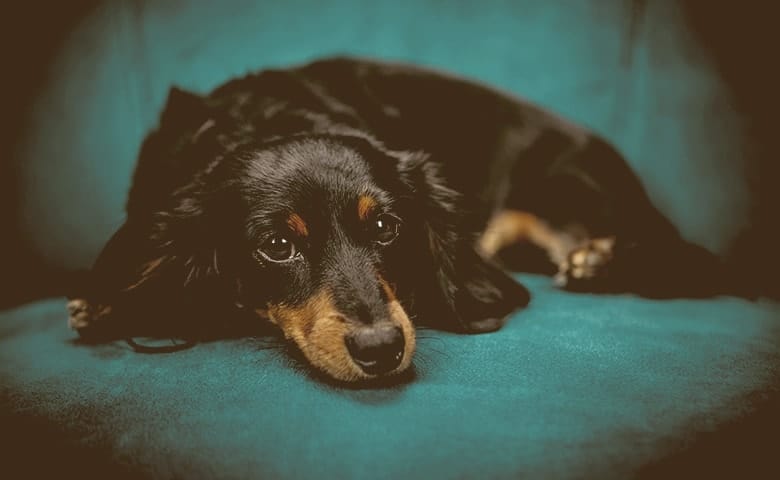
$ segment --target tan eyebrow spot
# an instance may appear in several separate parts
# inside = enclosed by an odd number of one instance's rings
[[[308,229],[306,224],[304,220],[296,213],[292,213],[287,220],[287,224],[294,232],[303,237],[308,236]]]
[[[378,277],[380,283],[389,301],[393,301],[397,300],[395,293],[395,289],[380,275]]]
[[[376,200],[369,196],[365,195],[361,195],[358,200],[358,204],[357,208],[358,212],[358,217],[362,220],[367,220],[371,212],[377,205]]]
[[[395,296],[395,286],[390,284],[382,275],[381,273],[377,273],[377,277],[379,278],[379,283],[387,296],[387,300],[391,302],[398,299]]]

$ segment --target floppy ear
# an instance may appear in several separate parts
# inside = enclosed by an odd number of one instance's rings
[[[450,255],[449,268],[440,269],[438,275],[439,285],[460,324],[466,331],[476,333],[494,331],[500,329],[512,312],[527,305],[530,299],[529,292],[498,267],[486,261],[472,247],[461,241],[455,248],[454,255],[442,251],[434,252],[434,256]]]
[[[474,249],[477,235],[464,202],[457,193],[446,186],[439,173],[436,165],[429,161],[426,155],[417,153],[408,155],[399,162],[402,180],[410,186],[415,193],[415,201],[421,212],[423,225],[423,234],[432,262],[431,267],[433,271],[428,285],[422,288],[424,298],[417,298],[416,302],[427,303],[426,314],[439,317],[438,321],[455,319],[454,326],[473,333],[493,331],[500,328],[512,312],[527,305],[530,299],[529,292],[498,267],[481,257]]]
[[[204,97],[172,86],[162,111],[158,126],[143,141],[134,175],[127,206],[128,215],[133,216],[136,212],[147,213],[156,208],[169,196],[175,182],[221,153],[214,127],[216,123]]]
[[[214,265],[215,247],[206,233],[212,230],[207,228],[206,196],[214,194],[204,191],[205,179],[197,179],[186,185],[176,184],[189,167],[213,159],[216,153],[205,145],[197,144],[198,136],[203,133],[203,125],[213,125],[210,112],[203,97],[172,86],[161,115],[158,128],[147,137],[142,146],[127,205],[128,220],[104,249],[93,270],[98,270],[101,264],[111,265],[117,273],[112,276],[116,287],[132,291],[165,273],[174,285],[185,286],[217,269]]]
[[[175,127],[198,120],[207,113],[202,97],[195,93],[190,92],[173,85],[169,90],[165,106],[161,115],[160,125]]]
[[[213,125],[205,99],[175,88],[170,91],[158,128],[146,138],[142,147],[127,205],[128,219],[106,244],[89,272],[77,279],[69,290],[69,298],[82,300],[91,305],[100,305],[105,315],[131,320],[134,326],[150,317],[163,317],[174,311],[181,313],[182,306],[194,306],[194,299],[203,298],[198,292],[216,283],[205,280],[218,279],[217,244],[209,233],[220,229],[211,223],[206,206],[218,195],[214,189],[207,190],[205,185],[216,185],[203,178],[196,178],[185,185],[181,184],[188,171],[214,159],[220,150],[213,143],[203,141],[203,124]],[[101,322],[109,331],[124,322]],[[217,294],[217,287],[210,290]],[[187,314],[177,317],[190,318]]]
[[[205,212],[200,199],[188,192],[177,192],[168,207],[151,215],[131,217],[112,237],[102,250],[92,269],[92,290],[104,301],[111,301],[132,295],[153,285],[159,290],[174,295],[176,290],[183,290],[196,283],[217,274],[219,270],[216,247],[207,234]]]

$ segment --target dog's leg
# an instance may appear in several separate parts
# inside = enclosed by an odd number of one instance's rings
[[[567,260],[569,254],[578,243],[575,236],[554,229],[538,217],[525,211],[507,209],[501,211],[490,220],[478,243],[478,250],[487,258],[493,258],[502,250],[512,245],[522,242],[529,242],[544,250],[552,262],[558,266]]]
[[[503,210],[492,219],[478,243],[478,248],[485,257],[492,258],[502,250],[525,241],[543,250],[557,270],[554,279],[556,285],[567,290],[581,292],[631,292],[650,297],[708,296],[725,293],[739,293],[739,286],[727,272],[723,263],[708,251],[667,232],[662,236],[622,236],[590,236],[583,231],[556,229],[534,215],[519,210]]]
[[[556,229],[540,218],[528,212],[506,208],[493,217],[478,242],[478,250],[487,258],[494,258],[504,249],[520,243],[526,242],[542,250],[551,264],[557,269],[556,284],[562,287],[578,282],[596,278],[612,258],[612,252],[615,242],[614,237],[590,238],[583,228]]]
[[[572,265],[566,273],[566,289],[584,291],[629,292],[652,298],[703,297],[726,294],[750,296],[750,293],[721,259],[704,248],[690,243],[678,236],[646,237],[619,237],[613,242],[609,253],[604,256],[606,260],[598,260],[594,276],[587,278],[575,278],[573,274],[576,267]]]
[[[591,238],[583,228],[557,229],[535,215],[521,210],[507,209],[501,211],[492,218],[478,242],[478,249],[485,258],[494,258],[503,250],[522,243],[528,243],[542,250],[553,267],[555,284],[562,288],[575,291],[603,291],[614,290],[616,286],[607,284],[613,279],[612,264],[616,248],[616,238],[612,236]],[[518,270],[525,270],[524,265],[520,264]]]

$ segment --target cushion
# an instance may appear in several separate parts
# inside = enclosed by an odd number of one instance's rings
[[[756,396],[771,390],[778,371],[780,305],[766,301],[752,302],[734,298],[655,301],[628,295],[599,296],[564,293],[552,287],[549,278],[524,274],[520,279],[532,289],[533,303],[496,333],[472,336],[421,330],[415,379],[389,389],[340,388],[320,382],[292,364],[277,343],[263,339],[220,340],[172,354],[136,354],[123,342],[92,346],[80,344],[66,327],[64,299],[49,299],[0,313],[0,377],[5,411],[13,416],[5,421],[3,444],[12,445],[10,458],[31,471],[44,468],[85,472],[119,471],[178,478],[218,477],[225,478],[475,478],[487,475],[503,478],[585,475],[601,478],[631,476],[679,449],[697,435],[715,430],[750,413]]]

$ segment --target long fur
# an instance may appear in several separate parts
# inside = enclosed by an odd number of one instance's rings
[[[625,290],[651,296],[710,295],[725,291],[720,264],[704,250],[684,242],[669,221],[652,206],[641,185],[617,151],[595,135],[525,101],[471,81],[411,66],[352,59],[329,59],[290,69],[269,70],[230,81],[204,97],[173,87],[157,128],[144,142],[127,205],[127,221],[107,244],[82,291],[74,295],[96,305],[112,305],[111,316],[81,331],[131,333],[151,326],[170,332],[185,329],[215,330],[248,311],[262,311],[270,304],[299,305],[325,284],[344,299],[340,308],[352,309],[349,288],[361,289],[359,277],[376,274],[393,286],[401,304],[416,322],[468,333],[498,330],[509,315],[529,302],[529,293],[492,260],[481,257],[474,245],[493,215],[504,207],[530,212],[556,227],[576,222],[592,236],[609,235],[618,239],[607,290]],[[383,251],[349,250],[350,226],[338,227],[322,249],[351,251],[363,260],[340,254],[321,260],[316,274],[293,269],[283,274],[258,266],[247,253],[256,247],[258,233],[271,229],[276,213],[323,203],[337,209],[368,191],[400,214],[404,226],[396,245]],[[379,302],[374,291],[364,291],[364,305]],[[326,222],[312,229],[336,228]],[[316,193],[325,184],[329,193]]]

